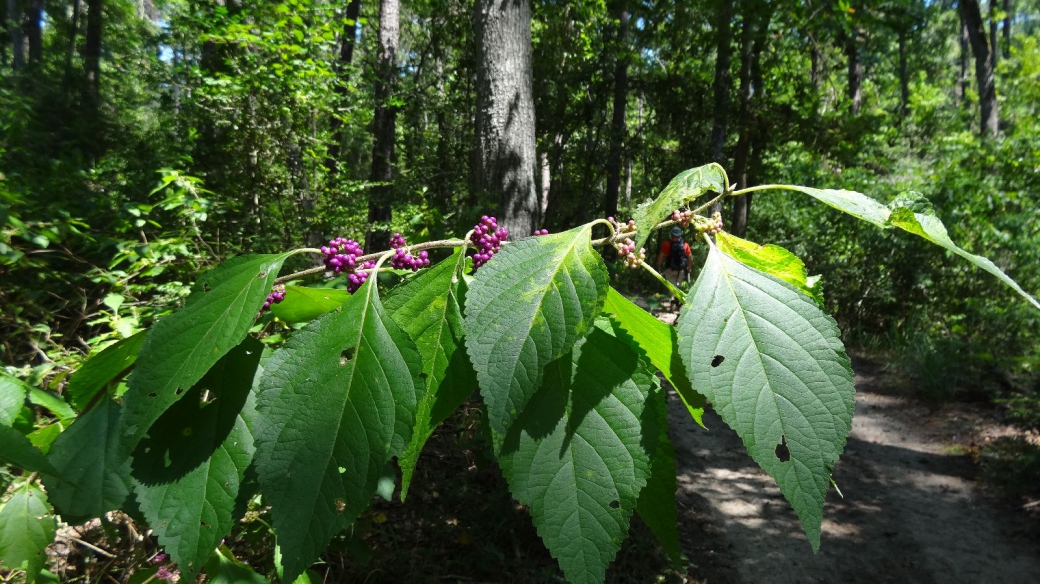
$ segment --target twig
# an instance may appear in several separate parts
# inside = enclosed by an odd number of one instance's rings
[[[1040,506],[1040,500],[1036,500],[1038,501],[1033,501],[1026,504],[1021,507],[1023,509],[1027,509],[1032,508],[1038,506]]]
[[[105,550],[71,535],[65,535],[66,538],[94,551],[109,558],[115,558],[115,555]]]

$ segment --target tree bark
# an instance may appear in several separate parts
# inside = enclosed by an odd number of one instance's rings
[[[28,43],[28,65],[33,66],[38,65],[42,60],[43,49],[41,24],[43,0],[26,0],[25,9],[24,33]]]
[[[716,33],[716,57],[714,81],[714,111],[711,141],[713,161],[726,168],[727,164],[724,151],[725,145],[728,121],[729,105],[729,94],[732,83],[730,68],[732,61],[731,24],[733,13],[733,0],[719,0],[717,10]],[[721,211],[721,201],[713,204],[708,211],[713,214]]]
[[[617,58],[614,79],[615,83],[609,159],[607,165],[607,175],[605,205],[604,211],[607,216],[617,216],[621,181],[623,150],[627,132],[626,115],[628,88],[628,62],[627,31],[630,17],[625,1],[619,2],[619,24],[617,36]]]
[[[960,0],[959,7],[968,31],[968,39],[971,45],[975,60],[976,79],[978,87],[981,114],[980,133],[985,136],[995,137],[999,131],[998,120],[998,106],[996,98],[993,62],[990,54],[991,47],[987,39],[985,28],[978,0]]]
[[[731,22],[733,14],[733,7],[732,0],[719,0],[718,5],[716,27],[716,58],[714,80],[714,116],[711,141],[713,160],[725,166],[724,149],[727,129],[729,104],[729,94],[732,82],[730,72],[732,57],[731,34]]]
[[[373,153],[370,179],[375,182],[389,183],[392,179],[392,164],[395,142],[397,108],[389,103],[396,87],[397,73],[397,52],[399,40],[399,0],[380,0],[378,49],[376,59],[375,108],[373,123]],[[389,184],[374,186],[370,192],[368,220],[369,224],[365,249],[370,252],[388,247],[389,229],[386,223],[390,221],[392,211],[391,200],[392,190]]]
[[[507,227],[514,237],[531,234],[537,222],[538,206],[536,187],[535,114],[532,86],[531,12],[529,0],[476,0],[474,12],[477,52],[477,86],[476,149],[474,179],[477,191],[498,201],[500,210],[499,223]]]
[[[998,30],[999,21],[997,18],[997,0],[989,0],[989,28],[990,54],[991,66],[995,74],[997,68],[999,55]]]
[[[339,57],[336,67],[338,80],[334,90],[340,104],[345,103],[349,96],[349,88],[348,84],[350,67],[352,62],[357,35],[358,21],[360,13],[360,0],[351,0],[346,9],[344,26],[341,33]],[[328,172],[334,174],[338,166],[343,138],[342,118],[334,114],[330,122],[331,140],[326,156],[325,165]]]
[[[8,2],[6,1],[0,3],[0,31],[4,31],[5,34],[8,30]],[[0,42],[0,66],[8,66],[8,56],[9,42]]]
[[[71,18],[63,79],[63,85],[64,103],[69,103],[72,80],[72,70],[76,47],[76,39],[78,34],[80,10],[80,0],[72,0],[72,4],[73,10]]]
[[[758,117],[757,109],[761,101],[761,72],[759,64],[760,56],[766,42],[771,12],[765,3],[755,0],[745,0],[741,38],[740,97],[740,133],[734,157],[734,165],[733,169],[738,189],[746,188],[749,184],[748,173],[749,160],[753,143],[757,141]],[[751,193],[734,198],[733,213],[730,231],[738,236],[743,237],[746,233],[752,198]]]
[[[21,13],[18,0],[7,0],[8,33],[12,50],[12,68],[17,71],[24,67],[24,37],[21,25]]]
[[[899,61],[900,101],[900,118],[901,122],[908,114],[909,110],[909,77],[907,51],[907,34],[905,29],[901,28],[898,39]]]
[[[1010,58],[1011,36],[1012,8],[1012,0],[1003,0],[1003,6],[1004,16],[1002,30],[1004,43],[1002,51],[1005,59]]]
[[[87,17],[84,58],[85,62],[87,103],[93,114],[95,114],[100,102],[100,64],[102,40],[102,22],[103,0],[87,0]]]
[[[862,83],[864,72],[863,64],[860,55],[860,46],[863,41],[863,32],[855,27],[851,32],[845,35],[845,51],[848,62],[848,68],[847,77],[848,81],[847,94],[850,101],[850,114],[855,115],[860,114],[862,103]]]
[[[967,93],[968,85],[968,33],[967,24],[962,11],[958,10],[960,25],[959,52],[959,73],[957,85],[955,89],[955,95],[962,107],[968,108],[968,97]]]

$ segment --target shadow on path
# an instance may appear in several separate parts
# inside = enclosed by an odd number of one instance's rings
[[[680,522],[685,553],[699,568],[693,573],[711,584],[724,583],[892,582],[897,583],[1040,583],[1040,554],[1035,544],[1022,537],[1022,521],[978,494],[972,481],[974,468],[968,456],[950,454],[944,445],[921,435],[908,413],[909,401],[871,392],[872,375],[856,375],[857,401],[851,437],[833,475],[845,498],[832,489],[825,504],[821,551],[814,556],[794,513],[771,479],[754,464],[737,436],[712,413],[704,415],[709,432],[694,425],[675,395],[669,405],[670,424],[678,458]],[[856,370],[870,371],[864,364],[854,363]]]

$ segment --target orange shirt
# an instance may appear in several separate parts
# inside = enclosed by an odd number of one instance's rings
[[[671,245],[672,241],[670,239],[663,242],[661,249],[661,253],[666,256],[670,256],[671,252]],[[684,249],[686,255],[691,255],[692,253],[691,249],[688,243],[683,241]]]

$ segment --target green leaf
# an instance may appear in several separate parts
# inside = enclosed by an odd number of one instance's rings
[[[124,452],[130,452],[161,414],[199,380],[222,357],[241,342],[252,325],[276,278],[286,254],[241,256],[228,260],[204,275],[194,287],[185,307],[158,321],[145,339],[124,399],[123,421],[125,429],[122,437]]]
[[[426,383],[426,394],[418,405],[416,423],[410,442],[398,461],[402,471],[401,500],[405,500],[414,470],[423,447],[435,428],[466,400],[477,387],[476,376],[463,348],[463,328],[462,309],[466,285],[461,277],[467,261],[463,250],[426,270],[388,294],[384,306],[393,319],[415,342],[423,364],[423,373]]]
[[[53,542],[56,530],[56,522],[44,493],[37,487],[25,482],[0,510],[0,559],[8,570],[20,569],[25,570],[25,582],[32,583],[45,564],[47,546]]]
[[[13,425],[19,414],[25,405],[25,401],[28,389],[28,386],[16,378],[0,374],[0,425],[9,427]]]
[[[43,453],[32,444],[28,437],[12,427],[6,426],[0,426],[0,460],[16,466],[30,472],[43,472],[55,477],[64,476],[48,460]]]
[[[294,286],[286,286],[286,294],[283,301],[271,306],[271,312],[281,320],[289,323],[306,322],[314,319],[341,306],[350,296],[349,292],[345,290],[322,288],[314,288]]]
[[[414,426],[417,403],[422,397],[421,360],[412,340],[384,311],[372,279],[338,309],[304,326],[265,362],[258,395],[257,468],[266,503],[270,504],[286,572],[284,581],[292,581],[317,558],[335,534],[347,526],[369,503],[387,461],[404,450]]]
[[[919,236],[962,257],[996,277],[1023,297],[1035,307],[1040,309],[1040,302],[1006,274],[990,260],[984,257],[972,254],[956,245],[949,237],[945,227],[939,218],[935,216],[930,204],[918,193],[910,192],[902,194],[892,203],[893,207],[889,223],[894,226]]]
[[[35,387],[30,387],[28,393],[28,399],[30,403],[45,408],[57,416],[60,421],[68,421],[73,419],[77,416],[72,409],[64,400],[61,396]]]
[[[615,290],[610,287],[603,310],[622,331],[615,330],[615,335],[622,340],[631,341],[648,357],[650,361],[664,376],[677,392],[697,424],[704,428],[703,414],[706,403],[704,396],[693,389],[678,353],[678,337],[674,327],[667,325],[627,299]]]
[[[767,273],[787,282],[815,300],[819,306],[823,306],[822,284],[818,278],[810,279],[807,275],[804,263],[795,255],[782,247],[770,244],[760,245],[721,231],[716,236],[716,242],[721,252],[754,269]]]
[[[465,314],[466,347],[477,376],[492,428],[500,433],[506,431],[541,385],[542,371],[545,366],[568,351],[592,326],[603,304],[608,286],[608,274],[601,258],[590,245],[592,223],[561,233],[522,239],[503,248],[489,263],[478,270],[467,296]]]
[[[664,392],[656,392],[652,401],[653,413],[657,416],[658,442],[651,457],[651,473],[647,483],[639,496],[636,512],[655,535],[673,562],[678,563],[682,557],[678,529],[677,486],[675,450],[667,435],[667,406]]]
[[[71,377],[66,391],[72,405],[78,410],[83,410],[98,393],[123,374],[135,363],[138,354],[148,332],[143,331],[110,345],[100,352],[91,356]]]
[[[886,206],[863,194],[855,191],[828,189],[819,189],[785,184],[784,189],[797,191],[811,196],[832,207],[882,228],[887,228],[890,211]]]
[[[738,433],[752,458],[773,478],[798,515],[814,550],[818,550],[823,503],[834,465],[844,447],[851,427],[855,391],[852,372],[834,320],[820,310],[817,303],[786,282],[748,267],[722,253],[713,244],[706,264],[691,291],[679,319],[680,353],[695,386],[705,393],[725,423]]]
[[[650,450],[656,445],[657,429],[651,427],[654,415],[643,415],[652,391],[660,391],[656,377],[630,346],[598,328],[576,343],[571,352],[546,366],[543,384],[505,437],[499,436],[499,462],[514,498],[530,508],[535,528],[571,583],[603,582],[606,569],[626,537],[631,516],[650,473]]]
[[[33,446],[39,449],[44,454],[48,453],[51,445],[64,429],[63,422],[56,422],[41,427],[28,434],[27,437]]]
[[[99,517],[107,511],[120,509],[130,492],[130,459],[120,452],[119,443],[120,420],[121,415],[119,404],[107,397],[82,415],[56,438],[49,451],[48,458],[68,482],[52,480],[45,476],[43,480],[52,502],[68,523]]]
[[[655,200],[639,205],[633,215],[638,231],[635,240],[637,250],[644,247],[655,225],[659,222],[670,218],[673,211],[708,192],[723,193],[728,186],[728,179],[723,168],[716,163],[706,165],[681,172],[672,179]]]
[[[268,584],[269,580],[256,573],[248,566],[236,560],[231,551],[226,546],[222,545],[207,563],[205,567],[206,579],[207,584]]]
[[[259,341],[248,339],[224,356],[185,397],[173,406],[153,425],[150,436],[141,441],[134,455],[133,474],[140,509],[162,545],[178,566],[187,582],[192,580],[234,525],[233,512],[241,483],[255,451],[250,426],[255,423],[255,412],[251,388],[263,348]]]

